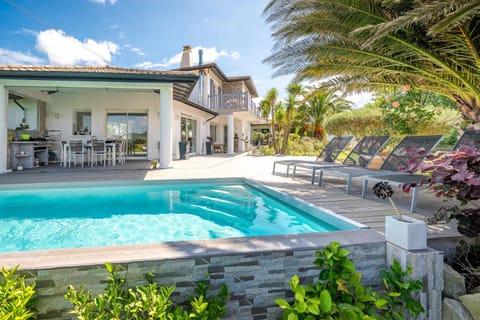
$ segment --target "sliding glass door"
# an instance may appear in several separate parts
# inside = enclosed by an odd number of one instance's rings
[[[189,144],[189,148],[188,153],[192,153],[196,152],[196,131],[197,121],[189,118],[182,117],[181,120],[181,140],[184,141],[188,141]]]
[[[147,157],[147,144],[148,128],[147,124],[148,120],[147,112],[117,112],[111,111],[107,113],[107,137],[112,138],[121,138],[126,140],[127,144],[127,157]]]

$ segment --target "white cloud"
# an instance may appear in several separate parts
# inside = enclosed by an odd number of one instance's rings
[[[166,66],[165,64],[161,63],[154,63],[150,61],[145,61],[134,65],[134,67],[139,68],[149,69],[156,68],[165,68]]]
[[[199,49],[203,49],[203,64],[208,63],[215,62],[219,58],[223,56],[228,57],[234,59],[238,59],[240,56],[239,52],[235,51],[231,51],[226,49],[217,50],[216,47],[207,48],[199,46],[192,48],[192,62],[193,66],[198,65],[199,59],[198,53]],[[182,54],[182,50],[180,52],[169,58],[164,59],[161,63],[153,63],[149,61],[143,62],[135,65],[136,67],[147,68],[161,67],[166,68],[171,68],[172,66],[179,65],[181,60]]]
[[[239,52],[235,51],[232,51],[230,54],[230,55],[233,59],[237,59],[241,57],[240,56]]]
[[[85,39],[83,42],[73,37],[66,34],[61,30],[48,29],[39,33],[37,37],[37,49],[47,54],[49,63],[56,65],[76,65],[80,64],[101,65],[105,65],[111,62],[113,54],[117,53],[118,47],[115,43],[107,41],[98,42],[91,39]]]
[[[109,3],[113,5],[119,0],[89,0],[92,2],[105,5],[107,3]]]
[[[27,34],[37,36],[38,34],[38,32],[30,29],[24,28],[21,29],[21,30],[13,32],[16,34]]]
[[[134,46],[131,50],[135,53],[141,56],[145,56],[147,54],[140,49],[135,47]]]
[[[31,55],[13,51],[6,49],[0,48],[0,64],[5,65],[37,65],[42,64],[42,59]]]

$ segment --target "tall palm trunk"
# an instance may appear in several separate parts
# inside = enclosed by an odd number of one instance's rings
[[[479,124],[480,122],[480,108],[474,98],[469,102],[459,96],[454,94],[453,97],[457,105],[461,112],[464,119],[473,121],[474,124]]]
[[[293,110],[289,109],[287,109],[286,122],[283,132],[284,133],[283,136],[282,146],[280,152],[282,154],[286,154],[287,144],[288,146],[288,141],[291,129],[292,116]]]

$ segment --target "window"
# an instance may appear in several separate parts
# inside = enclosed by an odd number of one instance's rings
[[[210,79],[210,96],[214,96],[215,94],[215,84],[213,79]]]
[[[76,135],[90,135],[91,133],[91,110],[87,109],[89,110],[74,110],[73,117],[73,134]]]

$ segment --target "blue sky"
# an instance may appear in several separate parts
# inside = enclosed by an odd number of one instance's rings
[[[110,65],[131,68],[170,69],[178,67],[183,45],[192,45],[195,57],[198,48],[204,49],[204,62],[216,62],[228,76],[249,75],[253,77],[260,95],[263,96],[271,87],[276,87],[283,96],[291,77],[272,78],[273,69],[261,61],[269,55],[273,46],[269,26],[265,24],[262,12],[268,0],[111,0],[0,0],[0,64],[49,65]]]

